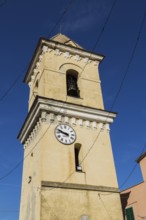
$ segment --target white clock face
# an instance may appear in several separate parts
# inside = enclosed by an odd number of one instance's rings
[[[74,129],[69,126],[65,124],[61,124],[57,126],[55,130],[55,135],[56,137],[61,143],[66,144],[71,144],[75,141],[76,137],[76,133],[75,133]]]

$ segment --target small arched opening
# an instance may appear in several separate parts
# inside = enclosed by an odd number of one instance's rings
[[[75,165],[76,171],[81,172],[82,172],[82,168],[80,163],[81,163],[80,153],[81,149],[81,144],[77,143],[77,145],[76,143],[74,147],[75,159]]]
[[[74,70],[68,70],[66,73],[66,77],[67,91],[67,95],[70,96],[78,98],[80,97],[78,85],[77,80],[78,82],[78,72]]]

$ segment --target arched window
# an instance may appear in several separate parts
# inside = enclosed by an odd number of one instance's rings
[[[68,96],[79,97],[79,91],[77,82],[78,78],[78,72],[74,70],[68,70],[66,76],[67,90],[67,94]]]
[[[81,172],[82,170],[82,168],[80,162],[80,156],[81,144],[75,144],[74,150],[75,156],[75,165],[76,171],[77,171]]]

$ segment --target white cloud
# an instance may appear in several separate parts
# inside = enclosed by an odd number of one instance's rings
[[[107,1],[101,0],[99,0],[97,3],[97,0],[92,0],[92,2],[90,2],[87,0],[84,5],[79,6],[78,10],[76,10],[77,6],[73,8],[71,12],[66,15],[64,19],[63,26],[70,31],[77,31],[79,30],[86,31],[93,27],[97,27],[102,23],[101,21],[106,18],[105,17],[109,11],[111,6],[112,5],[107,4]]]
[[[63,18],[61,22],[58,26],[57,28],[58,30],[61,25],[63,32],[67,32],[69,31],[73,32],[78,31],[85,31],[89,30],[94,27],[97,28],[99,24],[100,27],[102,23],[102,22],[106,17],[109,11],[111,6],[111,2],[107,2],[106,0],[91,0],[93,1],[86,0],[82,5],[80,1],[78,2],[77,0],[76,4],[73,4],[69,9]],[[51,19],[48,20],[47,23],[49,22],[49,28],[53,28],[55,25],[58,18],[57,17],[56,21],[51,21]],[[60,12],[60,17],[61,15],[64,12]]]

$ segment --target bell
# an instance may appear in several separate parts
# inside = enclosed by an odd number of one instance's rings
[[[68,95],[78,97],[78,90],[77,85],[76,78],[72,76],[68,77],[67,83],[68,81],[67,86],[67,91]]]

